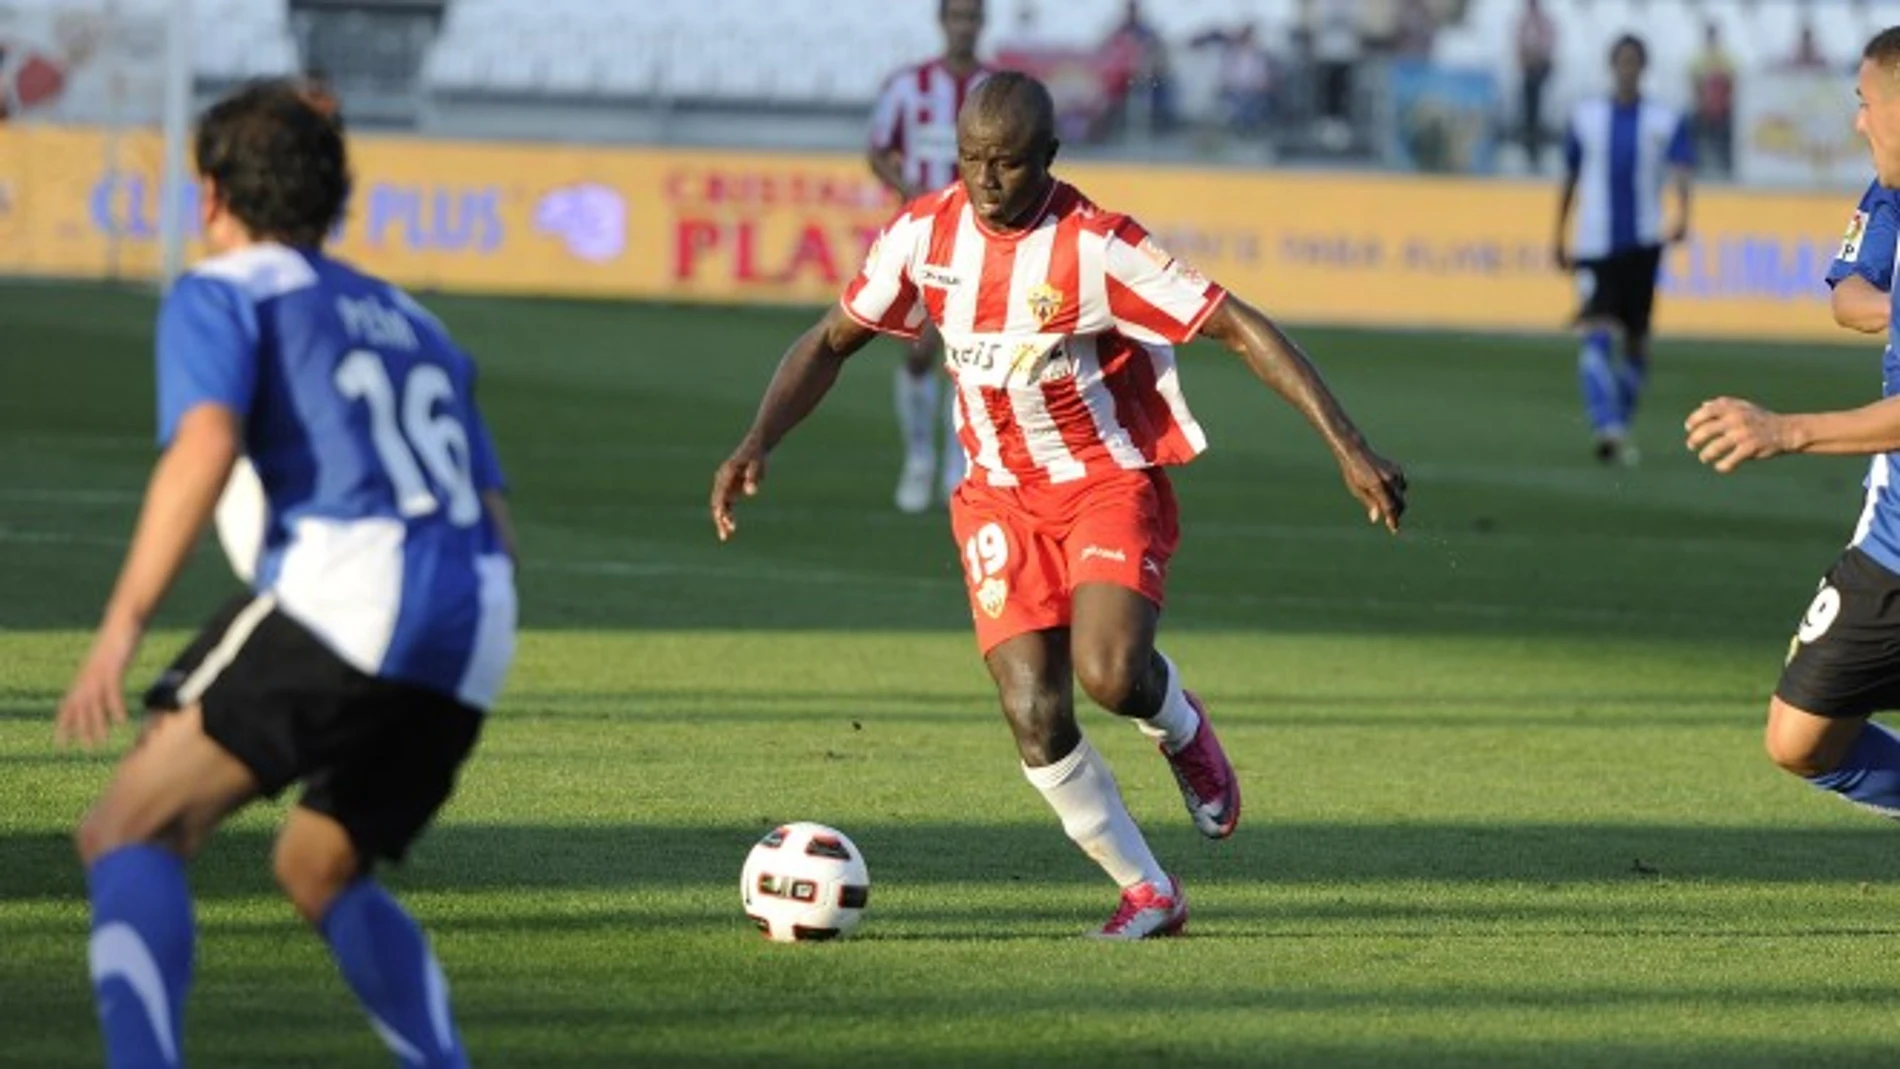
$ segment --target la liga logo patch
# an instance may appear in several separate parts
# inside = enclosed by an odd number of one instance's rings
[[[1864,211],[1856,211],[1851,218],[1844,235],[1843,240],[1837,259],[1845,261],[1857,260],[1868,222],[1868,213]]]

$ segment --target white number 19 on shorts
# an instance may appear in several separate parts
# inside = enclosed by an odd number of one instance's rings
[[[986,578],[996,576],[1008,565],[1009,549],[1007,538],[999,524],[993,522],[984,525],[965,541],[964,557],[968,570],[970,586],[975,587],[981,584]]]

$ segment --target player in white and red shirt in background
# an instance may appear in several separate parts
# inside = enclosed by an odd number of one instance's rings
[[[914,338],[928,322],[940,328],[956,390],[962,441],[975,466],[949,505],[981,646],[1029,779],[1054,808],[1071,838],[1123,888],[1120,907],[1098,935],[1125,940],[1175,934],[1186,924],[1186,902],[1178,882],[1160,867],[1128,812],[1106,762],[1081,735],[1071,703],[1072,678],[1102,707],[1134,720],[1167,757],[1195,826],[1210,839],[1232,834],[1241,809],[1238,783],[1202,704],[1184,688],[1177,668],[1154,647],[1167,570],[1178,536],[1176,505],[1165,468],[1192,460],[1207,443],[1182,394],[1173,347],[1201,334],[1224,344],[1311,423],[1339,462],[1344,482],[1374,520],[1396,531],[1406,502],[1403,472],[1373,452],[1298,347],[1261,313],[1161,250],[1131,218],[1098,208],[1048,171],[1057,150],[1049,92],[1026,74],[995,73],[972,94],[959,122],[959,182],[910,203],[885,230],[840,303],[786,352],[749,432],[715,476],[710,511],[721,540],[734,534],[733,504],[759,490],[769,453],[828,393],[845,359],[881,332]]]
[[[984,24],[984,0],[939,0],[939,19],[946,47],[942,56],[895,72],[883,88],[873,113],[868,158],[872,172],[905,203],[956,181],[956,120],[967,94],[991,72],[976,57],[976,46]],[[934,482],[946,502],[965,473],[965,458],[955,436],[954,413],[942,405],[936,364],[941,340],[928,325],[920,335],[910,339],[907,358],[895,375],[894,402],[906,454],[894,500],[902,512],[924,512],[931,504]],[[947,422],[939,465],[935,438],[940,421]]]

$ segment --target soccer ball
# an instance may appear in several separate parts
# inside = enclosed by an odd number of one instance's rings
[[[765,937],[778,942],[816,941],[842,937],[858,925],[868,900],[869,876],[862,854],[847,836],[832,827],[810,822],[797,822],[776,827],[752,848],[742,870],[741,885],[743,908]]]

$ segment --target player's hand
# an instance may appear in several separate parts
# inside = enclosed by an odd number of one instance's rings
[[[736,530],[732,509],[739,496],[755,496],[764,478],[766,469],[766,452],[756,443],[749,438],[742,442],[729,459],[722,464],[715,474],[710,502],[711,514],[717,536],[722,542],[728,540]]]
[[[1565,242],[1561,239],[1553,243],[1552,250],[1552,262],[1559,271],[1568,271],[1573,270],[1575,265]]]
[[[1401,519],[1406,507],[1407,480],[1400,467],[1362,446],[1340,457],[1342,476],[1349,490],[1367,509],[1369,522],[1382,523],[1393,533],[1399,532]]]
[[[1746,461],[1770,458],[1790,450],[1786,421],[1783,417],[1744,400],[1722,397],[1704,403],[1691,413],[1685,424],[1687,449],[1697,453],[1699,461],[1726,475]]]
[[[58,708],[55,729],[55,741],[60,744],[75,743],[88,750],[106,741],[113,726],[124,723],[127,717],[124,689],[125,678],[141,637],[137,626],[108,624],[100,628],[91,648]]]

